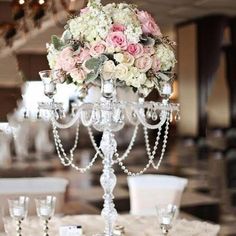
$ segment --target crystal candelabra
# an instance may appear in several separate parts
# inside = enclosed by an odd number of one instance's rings
[[[64,117],[65,115],[61,104],[54,101],[53,96],[56,92],[56,82],[55,73],[51,71],[41,71],[40,75],[44,85],[44,94],[52,100],[47,103],[39,103],[39,114],[44,110],[49,112],[52,123],[55,145],[57,152],[62,164],[66,166],[70,166],[75,169],[83,173],[91,168],[98,157],[101,157],[103,161],[103,172],[100,178],[101,184],[104,190],[104,204],[101,214],[105,221],[105,232],[101,235],[110,236],[115,236],[114,231],[114,226],[117,216],[117,212],[113,200],[113,190],[116,184],[116,177],[114,173],[113,165],[118,164],[125,173],[130,176],[141,175],[151,166],[158,169],[164,156],[168,137],[169,125],[174,114],[176,119],[179,120],[179,104],[169,103],[169,99],[172,93],[172,83],[171,79],[159,83],[158,90],[162,98],[161,102],[146,101],[141,96],[137,102],[122,101],[117,98],[117,85],[115,79],[107,80],[101,79],[101,96],[100,100],[94,103],[85,103],[81,102],[73,105],[72,118],[68,123],[60,123],[59,119]],[[132,173],[125,165],[124,161],[128,156],[134,144],[138,129],[141,124],[143,126],[146,148],[148,157],[148,161],[144,168],[137,173]],[[79,139],[79,126],[81,123],[88,128],[88,132],[96,153],[87,167],[79,167],[74,162],[74,152],[77,146]],[[129,145],[123,155],[119,155],[117,151],[117,144],[114,133],[122,129],[127,121],[134,125],[134,131]],[[70,155],[67,155],[63,147],[59,134],[58,129],[65,129],[70,127],[75,124],[77,125],[74,145],[70,151]],[[157,129],[157,135],[153,149],[150,145],[148,135],[148,129]],[[93,135],[92,128],[103,133],[100,145],[97,145]],[[155,158],[160,138],[162,133],[164,134],[159,160],[155,163]],[[164,132],[161,131],[164,126]]]

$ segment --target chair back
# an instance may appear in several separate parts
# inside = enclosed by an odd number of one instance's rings
[[[130,194],[130,204],[131,208],[130,213],[134,215],[155,215],[156,211],[155,207],[159,204],[174,204],[178,206],[180,205],[180,203],[183,191],[186,186],[188,181],[187,179],[174,176],[164,175],[141,175],[143,176],[128,177],[128,183]]]

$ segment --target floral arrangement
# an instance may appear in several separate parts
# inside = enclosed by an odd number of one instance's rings
[[[138,10],[136,6],[124,3],[116,4],[114,3],[103,6],[99,0],[90,0],[86,8],[81,9],[79,16],[73,17],[68,21],[63,34],[60,39],[56,36],[52,36],[52,43],[47,45],[48,51],[47,57],[51,69],[56,70],[60,72],[59,82],[64,82],[77,84],[78,88],[85,91],[98,80],[102,77],[106,80],[111,79],[115,79],[127,86],[132,87],[135,92],[137,91],[144,96],[147,96],[154,87],[157,87],[158,82],[167,72],[171,74],[176,62],[173,48],[174,42],[163,36],[157,24],[153,18],[148,12]]]

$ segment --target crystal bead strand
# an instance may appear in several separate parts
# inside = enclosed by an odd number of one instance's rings
[[[74,145],[70,151],[70,158],[67,157],[67,154],[66,154],[62,144],[56,127],[54,123],[53,125],[53,130],[55,142],[56,142],[58,147],[61,152],[59,153],[62,153],[64,157],[64,158],[68,163],[65,164],[67,165],[71,165],[69,164],[73,162],[74,152],[78,144],[79,136],[79,123],[76,129],[76,132],[75,141]]]
[[[65,166],[70,166],[80,172],[83,173],[87,171],[92,167],[98,156],[98,151],[93,158],[87,166],[82,168],[79,167],[73,163],[74,151],[76,148],[78,143],[79,135],[79,124],[77,127],[76,131],[76,135],[75,142],[73,147],[70,151],[70,158],[68,158],[62,145],[59,137],[58,132],[54,124],[53,127],[53,131],[55,140],[55,144],[57,152],[62,164]],[[62,158],[61,153],[61,151],[65,158],[65,159]],[[69,162],[67,164],[65,161],[65,160]]]
[[[128,146],[128,147],[124,153],[121,157],[118,156],[120,156],[118,152],[117,151],[114,155],[117,159],[112,163],[116,164],[120,161],[121,161],[125,160],[128,156],[133,147],[135,141],[137,136],[138,128],[138,124],[137,127],[136,125],[132,136],[131,141]],[[99,149],[99,148],[96,143],[94,137],[94,136],[90,127],[88,127],[88,132],[92,143],[96,151],[99,153],[100,157],[104,158],[103,157],[103,155]]]
[[[101,158],[103,158],[103,156],[102,152],[101,152],[99,147],[97,145],[93,134],[92,131],[91,127],[86,128],[88,129],[88,133],[91,141],[94,148]]]
[[[90,162],[86,167],[82,167],[82,168],[77,166],[73,163],[71,163],[71,167],[78,171],[82,173],[84,173],[90,169],[91,169],[94,164],[96,160],[99,155],[98,151],[94,156]]]
[[[62,148],[62,145],[59,137],[58,132],[55,125],[53,121],[52,120],[53,131],[54,139],[56,150],[58,154],[58,156],[61,162],[64,166],[68,166],[72,164],[71,163],[72,160],[68,158],[66,154],[62,152],[64,151],[60,150],[60,145]],[[64,157],[64,159],[61,155],[61,151],[62,153]]]
[[[163,139],[163,143],[160,157],[158,162],[155,166],[154,160],[152,160],[152,166],[157,170],[158,170],[160,166],[164,156],[166,148],[168,136],[169,128],[170,118],[168,115],[167,117],[165,131],[164,137]]]
[[[126,159],[129,155],[132,149],[136,139],[139,126],[137,126],[139,125],[135,126],[135,128],[130,142],[128,146],[128,147],[124,153],[121,157],[119,157],[119,153],[117,151],[114,156],[117,158],[114,162],[114,164],[116,164],[120,162],[118,161],[122,161]]]
[[[144,172],[146,172],[148,168],[149,168],[153,161],[152,159],[149,159],[148,163],[146,165],[143,169],[136,173],[129,171],[129,170],[124,164],[122,161],[119,161],[119,165],[123,171],[123,172],[129,176],[138,176],[144,174]]]
[[[121,168],[124,172],[126,174],[129,176],[138,176],[144,174],[153,162],[153,160],[155,156],[159,141],[161,132],[161,127],[158,131],[157,137],[155,143],[153,150],[153,152],[151,152],[151,151],[148,138],[147,129],[148,128],[144,127],[144,132],[146,143],[147,151],[148,149],[147,153],[151,154],[147,156],[149,157],[149,159],[148,163],[146,165],[143,169],[136,173],[129,171],[129,170],[124,164],[122,161],[123,160],[118,160],[118,162]]]
[[[148,133],[148,131],[146,127],[143,127],[144,131],[145,143],[147,154],[149,158],[150,159],[154,159],[158,147],[161,134],[162,127],[159,128],[158,131],[156,139],[154,144],[153,151],[151,151],[149,140]]]

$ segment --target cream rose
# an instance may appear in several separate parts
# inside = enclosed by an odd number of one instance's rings
[[[102,75],[105,80],[107,80],[112,79],[115,75],[115,68],[116,70],[114,62],[111,60],[109,60],[105,62],[102,69]]]
[[[106,48],[105,42],[98,42],[100,43],[96,43],[91,46],[90,51],[91,52],[89,52],[91,56],[95,57],[105,52]]]
[[[118,64],[116,67],[116,71],[115,75],[116,73],[116,78],[120,79],[121,80],[125,80],[128,74],[128,69],[127,65],[123,64]]]
[[[70,73],[71,78],[72,76],[73,81],[77,83],[82,84],[86,77],[86,72],[84,70],[75,68],[76,69],[73,69]]]

